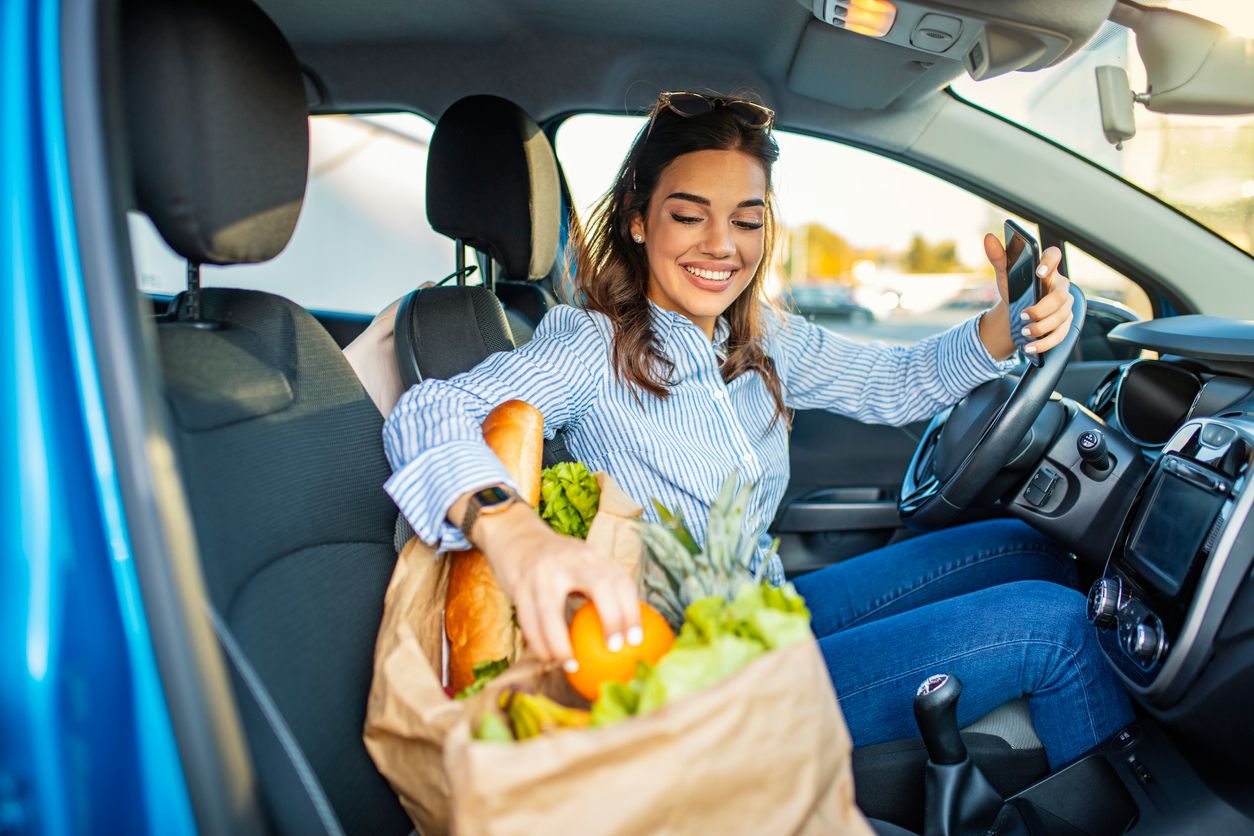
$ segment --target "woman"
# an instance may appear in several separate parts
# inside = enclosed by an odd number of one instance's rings
[[[606,470],[647,510],[652,497],[683,512],[700,541],[709,504],[724,476],[734,469],[756,486],[747,522],[765,541],[755,560],[766,559],[765,532],[787,485],[789,409],[825,409],[872,422],[902,424],[931,416],[999,373],[999,362],[1012,354],[1002,245],[987,235],[984,249],[997,274],[1002,301],[982,315],[908,348],[856,344],[799,318],[766,309],[760,296],[773,236],[771,170],[779,152],[770,131],[772,111],[750,101],[664,93],[594,215],[577,274],[586,309],[560,305],[546,315],[529,343],[513,352],[492,355],[471,371],[447,381],[425,381],[405,394],[385,425],[385,445],[395,472],[386,487],[422,539],[443,551],[480,547],[513,602],[527,643],[540,657],[573,666],[564,615],[566,596],[579,592],[594,600],[612,647],[641,641],[635,588],[624,573],[581,541],[553,533],[524,503],[511,501],[512,482],[482,439],[480,423],[495,404],[518,397],[542,411],[548,435],[564,429],[570,453],[594,470]],[[918,681],[941,670],[964,678],[961,720],[966,723],[1008,699],[1028,693],[1036,727],[1052,766],[1061,765],[1106,738],[1132,717],[1126,698],[1108,670],[1087,625],[1070,558],[1021,522],[993,521],[916,538],[797,579],[856,745],[914,736],[910,702]],[[1056,270],[1061,253],[1052,247],[1041,256],[1046,297],[1025,312],[1026,352],[1045,352],[1060,342],[1070,323],[1069,281]],[[782,583],[782,567],[773,556],[765,574]]]

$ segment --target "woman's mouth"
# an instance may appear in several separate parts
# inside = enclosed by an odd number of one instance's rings
[[[690,282],[700,289],[719,292],[729,286],[731,277],[735,274],[736,270],[731,268],[717,269],[709,269],[688,265],[682,266]]]

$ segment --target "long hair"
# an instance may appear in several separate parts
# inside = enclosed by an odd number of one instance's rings
[[[717,107],[705,114],[683,117],[658,104],[634,141],[612,188],[596,203],[585,231],[572,225],[572,243],[576,250],[577,284],[586,308],[606,315],[613,325],[612,364],[618,379],[637,388],[633,392],[639,402],[639,389],[663,399],[669,396],[668,381],[674,369],[655,330],[647,297],[649,269],[644,249],[631,242],[630,223],[637,214],[648,216],[651,195],[664,169],[682,154],[705,150],[731,150],[743,152],[761,163],[767,180],[763,258],[749,283],[723,314],[730,327],[727,347],[728,355],[720,369],[726,383],[749,371],[760,374],[777,407],[772,423],[782,418],[790,428],[792,419],[784,403],[781,382],[774,363],[764,350],[762,317],[771,306],[764,298],[763,281],[773,257],[776,229],[771,173],[779,149],[769,130],[750,127],[728,107]]]

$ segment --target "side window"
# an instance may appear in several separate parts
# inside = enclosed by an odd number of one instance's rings
[[[781,151],[774,173],[780,224],[777,256],[766,289],[780,304],[855,339],[911,343],[967,319],[997,301],[992,269],[983,253],[982,236],[989,231],[1001,237],[1003,220],[1014,215],[945,181],[883,157],[826,140],[780,131],[775,134]],[[591,206],[611,184],[633,138],[644,122],[640,117],[581,115],[567,120],[558,131],[556,147],[568,179],[577,213],[585,220]],[[1035,234],[1036,226],[1016,218]]]
[[[1068,241],[1065,245],[1069,275],[1072,281],[1083,290],[1089,302],[1088,311],[1076,356],[1085,361],[1119,362],[1149,355],[1135,347],[1109,340],[1107,336],[1112,329],[1122,323],[1135,318],[1146,320],[1154,317],[1152,304],[1146,292],[1133,281]]]
[[[427,148],[434,125],[411,112],[367,115],[315,116],[310,118],[310,169],[304,204],[291,241],[278,257],[262,264],[221,268],[207,265],[202,268],[202,285],[261,289],[282,295],[308,308],[321,311],[372,314],[425,281],[438,280],[454,269],[454,243],[433,231],[426,221],[425,194]],[[132,212],[129,221],[138,285],[143,293],[174,295],[185,287],[185,262],[167,247],[146,216]]]
[[[1154,317],[1151,301],[1146,293],[1140,286],[1120,272],[1110,267],[1069,241],[1065,246],[1070,279],[1085,292],[1086,297],[1113,302],[1128,309],[1141,319],[1148,320]]]
[[[779,132],[780,158],[776,171],[776,192],[784,233],[779,261],[779,295],[801,314],[855,339],[910,343],[946,329],[994,304],[998,297],[992,269],[983,251],[983,235],[989,231],[1001,238],[1003,220],[1012,214],[939,178],[879,155],[811,137]],[[1036,226],[1016,217],[1030,232],[1037,234]]]

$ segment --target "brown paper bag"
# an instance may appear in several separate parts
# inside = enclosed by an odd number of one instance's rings
[[[812,641],[767,653],[727,680],[701,693],[689,695],[650,714],[604,728],[565,731],[511,744],[471,740],[469,718],[461,719],[449,735],[444,756],[452,792],[452,829],[460,836],[578,832],[582,834],[871,834],[854,801],[850,738],[816,642]]]
[[[512,682],[545,683],[545,691],[569,703],[573,696],[560,672],[543,673],[535,660],[520,659],[477,697],[463,701],[449,700],[443,689],[443,609],[446,598],[448,561],[435,558],[433,550],[416,537],[410,539],[399,557],[385,596],[383,617],[376,642],[373,679],[368,700],[364,742],[380,773],[389,781],[418,830],[426,836],[448,832],[448,789],[443,762],[443,750],[447,733],[462,717],[478,717],[495,693]],[[608,554],[638,581],[643,547],[634,526],[643,509],[622,491],[607,473],[594,473],[602,492],[598,512],[590,526],[587,541],[602,554]]]

